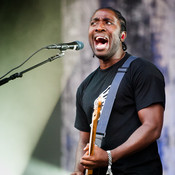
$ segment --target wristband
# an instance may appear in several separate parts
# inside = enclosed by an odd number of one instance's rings
[[[113,175],[112,172],[111,168],[112,164],[112,158],[111,153],[108,149],[108,151],[106,151],[108,155],[108,166],[107,173],[105,174],[109,175]]]

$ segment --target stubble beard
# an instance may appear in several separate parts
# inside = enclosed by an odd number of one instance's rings
[[[109,51],[107,51],[109,52],[103,55],[96,55],[94,51],[94,55],[99,59],[105,62],[109,61],[110,59],[111,58],[112,58],[119,49],[120,42],[116,43],[115,43],[113,47],[114,48]]]

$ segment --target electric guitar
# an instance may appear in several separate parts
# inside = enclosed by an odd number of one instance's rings
[[[93,114],[91,128],[89,143],[89,155],[93,155],[94,151],[95,141],[96,136],[96,132],[99,116],[100,118],[100,113],[102,105],[101,99],[99,97],[97,107],[95,107]],[[93,175],[93,169],[86,169],[85,174],[86,175]]]

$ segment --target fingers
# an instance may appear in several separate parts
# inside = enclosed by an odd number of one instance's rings
[[[88,143],[84,149],[85,152],[86,150],[86,152],[82,157],[80,162],[83,166],[85,169],[94,169],[96,166],[95,156],[93,156],[91,155],[90,157],[89,152],[89,145]]]
[[[89,155],[89,144],[87,144],[84,148],[83,150],[87,152],[83,155]]]
[[[84,151],[88,151],[89,149],[89,143],[85,146]]]
[[[87,160],[83,160],[83,158],[80,162],[83,166],[85,169],[93,169],[95,167],[96,163],[93,161]]]
[[[87,169],[91,169],[98,168],[98,167],[106,165],[106,161],[107,163],[106,159],[108,159],[106,151],[103,150],[96,145],[95,144],[93,156],[92,154],[90,157],[89,152],[89,144],[87,144],[84,149],[85,152],[86,150],[86,152],[82,157],[80,162],[86,170]]]

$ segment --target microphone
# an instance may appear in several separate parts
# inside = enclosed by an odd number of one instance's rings
[[[45,48],[50,49],[58,49],[62,51],[64,51],[68,49],[76,50],[80,50],[84,48],[84,44],[82,42],[78,41],[72,41],[74,42],[67,43],[63,43],[50,45]]]

